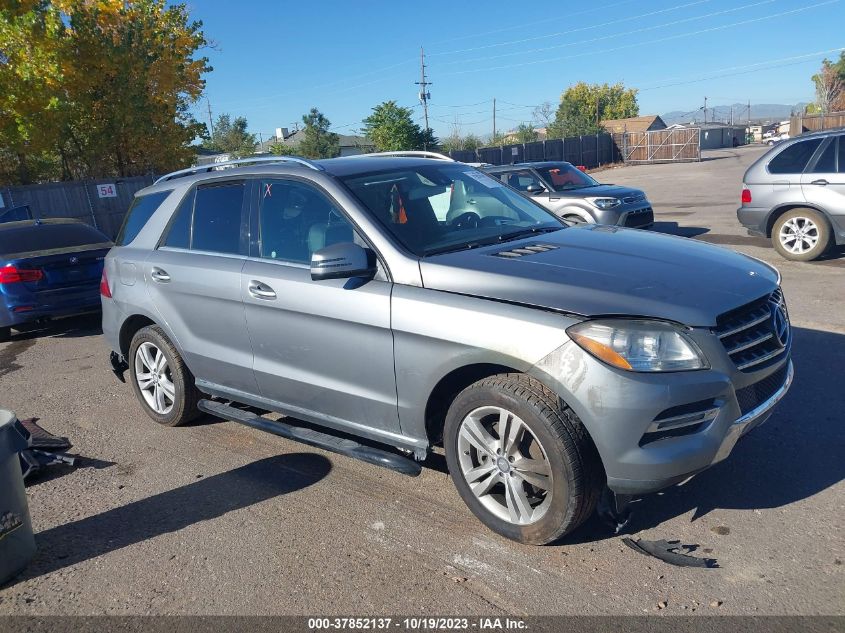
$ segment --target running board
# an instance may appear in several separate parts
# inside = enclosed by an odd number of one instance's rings
[[[399,473],[415,477],[421,474],[422,467],[417,462],[398,454],[389,451],[363,445],[354,441],[307,428],[293,426],[282,422],[265,419],[247,411],[220,402],[204,399],[196,404],[201,411],[223,419],[232,421],[279,436],[393,470]]]

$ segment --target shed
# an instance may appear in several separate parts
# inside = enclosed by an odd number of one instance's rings
[[[611,134],[615,134],[629,132],[643,132],[667,129],[667,125],[659,115],[647,115],[645,116],[633,117],[624,119],[606,120],[601,122],[602,126]]]

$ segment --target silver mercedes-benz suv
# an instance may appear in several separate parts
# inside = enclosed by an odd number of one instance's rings
[[[233,168],[203,167],[170,174],[137,194],[106,263],[102,281],[103,325],[117,376],[126,373],[143,410],[158,423],[174,426],[190,421],[199,410],[412,474],[435,446],[442,445],[456,490],[481,521],[503,536],[526,543],[549,543],[575,528],[593,512],[600,497],[619,511],[629,497],[671,486],[727,457],[739,437],[764,421],[791,384],[790,328],[777,270],[755,259],[700,242],[606,225],[569,226],[498,180],[462,163],[421,158],[380,156],[311,161],[285,157]],[[446,205],[450,220],[439,219],[434,208]]]

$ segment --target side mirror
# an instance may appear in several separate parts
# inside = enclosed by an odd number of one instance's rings
[[[344,242],[328,246],[313,253],[311,258],[310,267],[311,278],[316,281],[332,279],[341,279],[357,277],[373,277],[376,271],[375,256],[373,252],[352,242]]]
[[[545,192],[545,188],[538,184],[534,183],[535,184],[528,185],[525,191],[530,194],[534,195]]]

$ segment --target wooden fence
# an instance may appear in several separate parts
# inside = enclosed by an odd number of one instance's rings
[[[613,139],[621,154],[623,161],[627,163],[651,163],[701,161],[700,128],[680,128],[639,132],[629,132],[613,135]]]
[[[152,175],[118,179],[62,182],[0,188],[3,206],[0,210],[0,214],[6,209],[28,205],[34,218],[76,218],[94,226],[113,239],[116,235],[135,192],[153,183]]]
[[[790,136],[796,136],[803,133],[845,127],[845,111],[823,114],[805,114],[793,115],[790,120]]]

